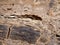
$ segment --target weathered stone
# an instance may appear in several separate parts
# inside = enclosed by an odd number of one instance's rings
[[[5,45],[60,45],[60,0],[0,0],[0,40],[3,39],[5,39],[3,41]],[[9,24],[7,25],[4,24]],[[9,25],[9,29],[8,27]],[[38,32],[39,31],[41,32]]]
[[[8,27],[6,25],[0,24],[0,40],[3,39],[5,39],[7,35],[8,29]]]
[[[27,41],[29,43],[35,43],[40,36],[40,32],[35,31],[34,29],[28,26],[22,26],[18,27],[14,26],[13,28],[12,26],[12,32],[11,30],[10,38],[13,40],[20,40]]]

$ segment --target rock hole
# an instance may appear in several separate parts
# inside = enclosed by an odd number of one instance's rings
[[[0,15],[0,16],[4,16],[5,15]]]
[[[14,3],[11,5],[14,6]]]
[[[60,37],[60,35],[56,34],[56,37]]]
[[[12,8],[7,8],[7,10],[12,10]]]
[[[16,13],[16,11],[13,12]]]

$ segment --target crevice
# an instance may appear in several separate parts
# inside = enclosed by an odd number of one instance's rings
[[[29,15],[25,14],[27,15],[21,15],[20,18],[29,18],[33,20],[41,20],[42,22],[42,18],[36,15]]]
[[[12,27],[9,27],[9,30],[7,34],[7,40],[9,38],[10,32],[10,28]]]

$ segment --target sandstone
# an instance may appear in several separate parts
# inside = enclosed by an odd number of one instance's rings
[[[60,45],[60,0],[0,0],[0,45]]]

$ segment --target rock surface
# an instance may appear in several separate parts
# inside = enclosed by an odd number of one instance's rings
[[[60,45],[60,0],[0,0],[0,45]]]

